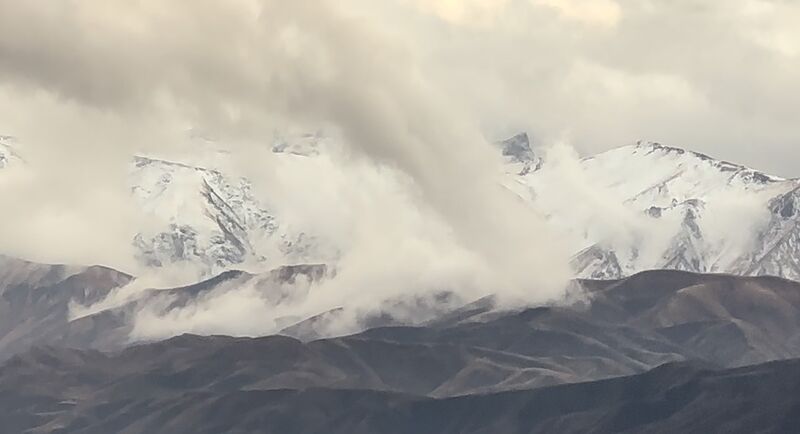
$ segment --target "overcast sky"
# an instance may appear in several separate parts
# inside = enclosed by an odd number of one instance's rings
[[[800,2],[785,0],[505,0],[437,1],[421,0],[415,4],[424,12],[438,16],[439,20],[410,13],[386,22],[400,34],[405,34],[451,93],[476,109],[487,130],[525,128],[544,140],[564,135],[585,154],[600,151],[641,138],[679,145],[788,176],[800,176],[800,143],[797,122],[800,105]]]
[[[338,62],[370,61],[360,57],[383,56],[377,68],[390,68],[391,63],[442,94],[441,98],[476,122],[485,136],[501,136],[524,128],[542,143],[566,138],[583,153],[593,153],[643,138],[683,146],[783,175],[800,175],[797,118],[800,107],[800,2],[779,0],[359,0],[286,2],[243,0],[225,2],[80,0],[30,1],[0,0],[0,90],[5,93],[0,109],[2,133],[22,135],[27,132],[24,123],[42,117],[42,100],[54,95],[59,100],[46,108],[49,116],[62,117],[58,104],[66,111],[82,105],[122,110],[135,121],[142,121],[135,112],[150,104],[179,106],[185,123],[217,122],[219,115],[206,107],[209,99],[218,103],[217,112],[249,109],[240,103],[248,93],[247,84],[264,84],[253,77],[268,70],[247,63],[291,62],[284,74],[311,69],[323,73]],[[283,28],[278,46],[271,42],[262,27],[276,25]],[[303,112],[305,108],[283,101],[280,114]],[[352,35],[341,36],[343,24]],[[296,25],[287,32],[286,21]]]

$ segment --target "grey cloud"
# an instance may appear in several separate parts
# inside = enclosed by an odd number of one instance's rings
[[[517,296],[545,299],[557,296],[568,275],[565,258],[536,214],[498,186],[502,173],[499,156],[484,139],[470,110],[452,103],[428,77],[425,65],[419,64],[410,46],[380,30],[380,25],[348,12],[348,4],[319,1],[199,1],[180,6],[157,1],[138,2],[77,0],[52,6],[44,2],[19,3],[6,1],[0,6],[5,12],[0,20],[0,69],[7,85],[51,93],[70,103],[112,113],[135,124],[162,118],[209,128],[234,141],[257,142],[286,120],[304,125],[325,125],[339,134],[357,156],[401,170],[412,178],[418,195],[416,205],[440,215],[459,246],[477,255],[498,290],[506,289]],[[136,144],[121,147],[117,155],[128,155],[137,149]],[[32,39],[23,36],[29,31],[36,33]]]
[[[465,26],[393,11],[398,33],[412,27],[421,42],[417,45],[431,71],[450,95],[477,111],[487,131],[500,135],[526,128],[546,143],[567,134],[583,154],[591,154],[642,139],[660,141],[686,147],[784,176],[798,176],[798,170],[789,157],[798,157],[798,134],[793,122],[800,104],[800,85],[795,78],[800,71],[800,34],[793,23],[800,17],[800,6],[795,2],[744,0],[721,2],[697,0],[668,2],[619,0],[619,17],[613,25],[603,26],[567,19],[545,3],[568,4],[577,9],[589,3],[576,0],[545,2],[508,1],[487,25]]]
[[[566,136],[584,155],[644,138],[685,146],[782,175],[796,175],[797,134],[794,119],[799,107],[800,34],[793,28],[800,11],[796,3],[763,0],[705,1],[607,1],[617,12],[599,21],[582,12],[588,2],[577,0],[518,0],[465,2],[476,7],[460,11],[425,7],[426,2],[399,0],[298,1],[258,0],[171,2],[0,0],[0,91],[19,100],[0,102],[0,127],[23,130],[8,133],[32,137],[70,198],[88,190],[116,197],[123,192],[92,184],[92,179],[106,179],[142,146],[164,147],[181,127],[197,126],[243,146],[242,152],[288,123],[308,128],[325,127],[351,145],[352,157],[405,173],[413,182],[409,193],[418,214],[442,220],[429,240],[446,239],[448,250],[476,254],[452,269],[481,263],[493,283],[522,291],[532,285],[555,288],[566,276],[566,260],[544,224],[520,203],[499,189],[498,157],[485,141],[525,128],[546,144]],[[373,262],[403,239],[419,240],[418,225],[398,223],[397,231],[382,241],[380,222],[393,219],[391,213],[381,209],[365,218],[364,230],[356,233],[363,250],[347,259],[354,269],[372,268],[365,283],[352,276],[339,282],[341,291],[375,284],[392,266]],[[419,256],[406,261],[393,278],[400,281],[425,261],[448,253],[425,243],[401,252]],[[56,159],[65,155],[85,163],[81,182],[69,182],[69,173],[60,171]],[[257,178],[260,166],[255,161],[240,161]],[[47,117],[38,112],[37,97],[47,99]],[[105,212],[86,201],[81,213]],[[459,273],[431,271],[432,281]],[[26,118],[47,121],[47,133]],[[559,295],[557,290],[541,290],[541,299]],[[50,154],[56,144],[70,151]],[[101,133],[87,134],[102,121]],[[276,179],[265,173],[262,185]]]
[[[326,113],[355,102],[353,94],[341,85],[348,81],[363,84],[361,94],[383,99],[381,87],[397,87],[395,76],[418,77],[471,114],[487,135],[495,137],[525,128],[546,141],[568,133],[578,148],[588,154],[643,138],[681,145],[784,175],[796,175],[796,170],[786,157],[796,155],[797,134],[793,124],[800,101],[796,77],[800,66],[800,35],[793,24],[800,15],[800,6],[793,2],[761,0],[656,2],[618,0],[619,17],[612,26],[603,26],[565,18],[554,5],[568,5],[573,14],[588,5],[580,0],[465,2],[458,14],[480,18],[477,25],[442,20],[415,9],[413,1],[312,3],[304,2],[195,2],[189,7],[142,2],[137,4],[83,1],[67,2],[6,2],[1,20],[0,71],[8,82],[41,86],[65,97],[104,106],[147,102],[180,107],[192,115],[205,115],[204,123],[236,124],[236,131],[259,122],[242,118],[242,112],[262,116],[265,103],[279,112],[306,113],[309,106],[320,104],[311,96],[336,83],[341,94],[328,94]],[[431,2],[431,10],[442,10],[448,2]],[[384,44],[386,34],[392,35],[393,44]],[[404,89],[388,97],[405,96]]]

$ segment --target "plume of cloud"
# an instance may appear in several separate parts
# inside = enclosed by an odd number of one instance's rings
[[[189,7],[152,0],[137,2],[79,0],[54,4],[38,1],[21,3],[2,0],[0,22],[0,78],[11,92],[25,92],[59,102],[63,112],[80,121],[50,130],[71,139],[62,143],[50,136],[32,141],[49,162],[61,181],[69,181],[62,159],[70,156],[80,168],[81,183],[69,183],[72,199],[88,185],[100,196],[87,199],[91,205],[112,205],[96,215],[110,218],[124,208],[115,205],[126,200],[118,188],[107,188],[108,178],[121,187],[122,164],[148,140],[163,146],[177,128],[197,124],[237,146],[238,164],[264,189],[293,188],[278,184],[262,144],[275,128],[289,125],[322,126],[347,145],[349,167],[358,167],[360,160],[389,175],[389,200],[355,198],[359,213],[347,216],[352,247],[341,259],[335,283],[310,302],[326,305],[346,299],[355,306],[373,305],[376,301],[404,293],[463,288],[499,293],[503,298],[536,302],[558,298],[568,277],[566,256],[543,222],[526,205],[500,187],[503,174],[499,153],[484,139],[476,118],[440,91],[405,44],[362,17],[349,13],[343,4],[326,1],[235,0],[228,2],[199,0]],[[95,225],[127,239],[133,223],[122,228]],[[68,201],[60,204],[66,209],[94,210]],[[97,121],[100,134],[85,124],[88,119]],[[324,185],[328,173],[314,180]]]

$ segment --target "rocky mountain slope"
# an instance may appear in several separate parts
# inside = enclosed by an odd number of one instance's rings
[[[185,308],[190,308],[200,301],[246,285],[255,289],[252,295],[275,305],[286,298],[302,296],[301,289],[326,276],[327,270],[324,265],[303,265],[285,266],[260,274],[250,274],[238,271],[229,271],[202,282],[175,288],[162,288],[136,287],[133,276],[105,267],[75,267],[39,264],[0,255],[0,360],[4,360],[35,345],[57,345],[70,347],[112,350],[124,348],[137,340],[131,333],[136,322],[136,316],[143,308],[151,308],[154,314],[164,315]],[[286,325],[291,325],[299,319],[285,318]],[[134,288],[129,294],[123,290]]]
[[[354,335],[325,338],[324,318],[338,311],[321,312],[308,318],[283,318],[273,326],[283,336],[245,337],[182,335],[161,341],[133,335],[144,311],[174,318],[203,311],[203,304],[243,287],[252,287],[248,301],[264,306],[314,290],[314,285],[297,285],[325,278],[330,271],[323,265],[288,265],[260,275],[230,270],[200,283],[174,288],[144,288],[127,297],[117,297],[133,277],[108,268],[43,265],[5,257],[0,260],[0,415],[8,432],[198,432],[200,426],[212,432],[329,432],[332,426],[345,432],[510,432],[665,432],[704,432],[726,426],[725,432],[751,432],[754,426],[784,433],[797,409],[797,364],[794,360],[753,367],[742,366],[800,357],[800,283],[775,277],[751,277],[667,270],[647,271],[620,280],[579,280],[572,285],[581,294],[569,303],[522,309],[499,309],[488,296],[457,308],[446,304],[424,322],[408,323],[391,315],[391,306],[364,319],[365,330]],[[266,310],[227,316],[220,320],[235,321],[242,315],[271,316]],[[75,303],[88,308],[75,316]]]
[[[800,283],[772,277],[741,277],[725,275],[706,275],[670,270],[644,272],[618,281],[583,280],[575,283],[582,295],[571,303],[520,310],[498,310],[489,297],[459,307],[445,298],[440,306],[416,306],[428,316],[415,322],[393,317],[393,299],[360,319],[362,328],[370,329],[350,337],[314,340],[332,334],[325,321],[348,309],[345,299],[338,311],[314,312],[307,317],[282,317],[272,312],[288,299],[297,300],[316,288],[308,283],[324,278],[329,271],[322,265],[287,266],[259,275],[230,271],[200,283],[176,288],[143,288],[123,298],[118,291],[132,280],[130,276],[102,267],[71,269],[6,259],[0,268],[0,359],[7,359],[37,344],[117,351],[134,343],[161,339],[188,329],[172,328],[167,320],[158,334],[141,334],[142,328],[159,318],[177,320],[203,312],[210,303],[229,303],[224,296],[246,288],[246,301],[265,310],[243,310],[219,320],[259,324],[261,328],[248,330],[261,335],[279,333],[300,338],[307,342],[286,341],[310,358],[273,374],[279,377],[307,376],[295,368],[317,364],[327,367],[313,375],[318,386],[359,377],[338,357],[346,353],[361,360],[357,365],[363,367],[386,361],[368,362],[362,352],[373,353],[375,344],[384,348],[378,352],[408,353],[403,363],[412,363],[410,353],[425,355],[433,348],[442,353],[457,349],[457,358],[442,363],[450,367],[429,380],[427,394],[446,395],[538,386],[637,373],[669,361],[694,359],[729,367],[800,356]],[[276,363],[284,356],[275,350]],[[320,348],[339,348],[332,353]],[[215,321],[217,331],[226,329]]]
[[[631,433],[681,432],[686,433],[724,432],[729,433],[794,433],[799,417],[800,360],[792,360],[721,371],[700,363],[671,363],[638,375],[599,381],[520,391],[479,394],[437,399],[425,396],[377,390],[292,387],[271,390],[242,387],[239,378],[209,386],[200,381],[203,374],[228,370],[230,365],[202,365],[191,371],[178,368],[132,370],[121,359],[111,360],[100,354],[73,352],[50,353],[41,350],[5,364],[0,370],[0,415],[8,432],[121,433],[398,433]],[[190,350],[173,341],[174,348],[165,348],[176,354]]]
[[[772,334],[770,309],[752,311],[752,297],[764,297],[764,288],[748,291],[750,285],[777,285],[766,292],[797,297],[798,284],[772,279],[744,279],[722,276],[701,276],[678,272],[658,273],[612,284],[587,281],[600,300],[590,317],[549,307],[479,318],[483,311],[423,327],[377,328],[358,335],[304,343],[288,337],[240,338],[186,335],[113,353],[39,346],[0,364],[0,416],[9,432],[99,433],[104,432],[414,432],[730,432],[788,432],[797,423],[799,368],[797,359],[727,370],[718,369],[756,359],[753,355],[782,338],[774,333],[774,341],[759,342],[753,324]],[[621,313],[624,323],[602,322]],[[780,317],[772,326],[787,327]],[[798,313],[784,312],[795,322]],[[613,376],[605,381],[580,382]]]
[[[31,344],[60,342],[69,331],[69,303],[91,304],[101,301],[114,289],[129,283],[133,277],[105,267],[71,267],[60,265],[49,265],[37,264],[0,255],[0,359],[6,359],[15,353],[29,348]],[[119,337],[124,343],[127,339],[124,335]]]

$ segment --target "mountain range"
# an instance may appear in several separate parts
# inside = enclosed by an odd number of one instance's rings
[[[47,266],[6,259],[2,266],[2,326],[0,376],[0,412],[6,432],[123,433],[158,432],[618,432],[750,432],[757,427],[764,432],[788,432],[796,421],[800,340],[800,283],[773,277],[706,275],[672,270],[648,271],[620,280],[577,280],[586,297],[571,304],[500,310],[489,297],[444,312],[421,324],[404,324],[389,318],[358,334],[323,339],[290,337],[293,326],[276,336],[248,337],[181,335],[161,341],[130,341],[129,306],[69,319],[69,301],[97,298],[131,277],[107,268]],[[170,309],[203,297],[203,293],[247,277],[241,273],[227,274],[189,287],[155,290],[149,296],[167,296]],[[276,293],[282,282],[304,275],[317,276],[324,270],[308,268],[283,268],[261,278],[263,291]]]
[[[574,277],[564,299],[531,307],[502,305],[493,294],[467,301],[442,290],[425,299],[386,300],[375,311],[353,313],[347,303],[301,315],[280,315],[280,305],[320,290],[315,284],[336,275],[337,245],[283,217],[280,201],[255,191],[257,187],[245,177],[226,172],[231,165],[200,164],[140,156],[131,163],[129,176],[132,199],[151,220],[131,241],[144,268],[154,271],[175,265],[194,267],[203,278],[181,286],[148,286],[147,281],[109,266],[51,265],[0,255],[0,416],[4,432],[122,433],[159,432],[442,432],[789,432],[798,422],[800,379],[800,266],[798,259],[798,181],[778,177],[679,148],[644,141],[583,159],[557,150],[538,150],[524,133],[496,144],[506,163],[504,186],[547,220],[573,252]],[[327,142],[323,136],[311,135],[276,142],[271,150],[279,160],[311,173]],[[8,170],[27,170],[24,148],[13,137],[0,136],[0,177]],[[186,315],[212,315],[211,328],[184,333]],[[238,319],[258,325],[248,333],[216,334]],[[359,322],[356,332],[332,333],[341,317],[355,315]],[[241,299],[253,309],[208,310],[207,305]],[[402,302],[417,313],[412,318],[396,315]],[[148,325],[157,318],[157,327],[174,326],[151,334]]]
[[[278,375],[305,378],[310,374],[320,386],[371,378],[358,370],[374,364],[358,354],[359,362],[341,360],[345,353],[387,354],[397,350],[398,358],[379,362],[413,364],[412,353],[420,356],[419,365],[443,367],[424,387],[424,393],[439,396],[541,386],[639,373],[669,361],[701,360],[721,367],[733,367],[800,356],[800,283],[773,277],[743,277],[728,275],[708,275],[672,270],[642,272],[621,280],[576,280],[572,289],[582,295],[571,301],[531,308],[510,308],[497,305],[492,295],[460,305],[419,306],[419,310],[429,309],[428,317],[415,321],[393,317],[391,308],[361,319],[364,331],[352,336],[326,338],[325,319],[335,318],[338,310],[321,312],[305,317],[277,318],[273,332],[288,337],[278,342],[296,349],[304,361],[288,368],[312,369],[314,374],[291,371]],[[276,306],[286,297],[298,297],[296,283],[326,278],[325,265],[286,266],[258,275],[231,271],[186,287],[141,289],[134,297],[76,312],[74,308],[104,301],[132,281],[133,277],[106,267],[71,267],[37,264],[5,257],[0,266],[0,361],[42,345],[117,352],[133,345],[160,340],[164,335],[150,337],[134,334],[135,328],[148,320],[140,312],[156,308],[156,314],[167,318],[188,308],[200,310],[203,303],[245,286],[255,289],[248,297]],[[352,387],[388,388],[387,383],[352,383]],[[230,339],[225,345],[250,345],[251,339]],[[270,312],[238,313],[267,316]],[[446,353],[450,359],[436,361]]]
[[[652,268],[745,275],[771,275],[800,280],[800,229],[797,224],[800,217],[800,181],[773,176],[742,166],[676,147],[650,142],[640,142],[569,162],[532,146],[526,133],[497,143],[507,162],[507,186],[544,216],[574,254],[571,262],[577,278],[619,278]],[[133,239],[140,263],[153,267],[177,265],[193,267],[208,278],[222,271],[267,262],[271,264],[317,262],[336,263],[339,246],[321,234],[313,234],[282,216],[280,200],[270,200],[269,192],[257,191],[247,178],[217,167],[139,156],[132,162],[129,176],[132,199],[151,220]],[[276,141],[273,147],[276,158],[313,173],[313,162],[330,139],[312,134]],[[10,136],[0,137],[0,168],[25,165],[19,143]],[[226,159],[225,153],[217,153],[209,162]]]

